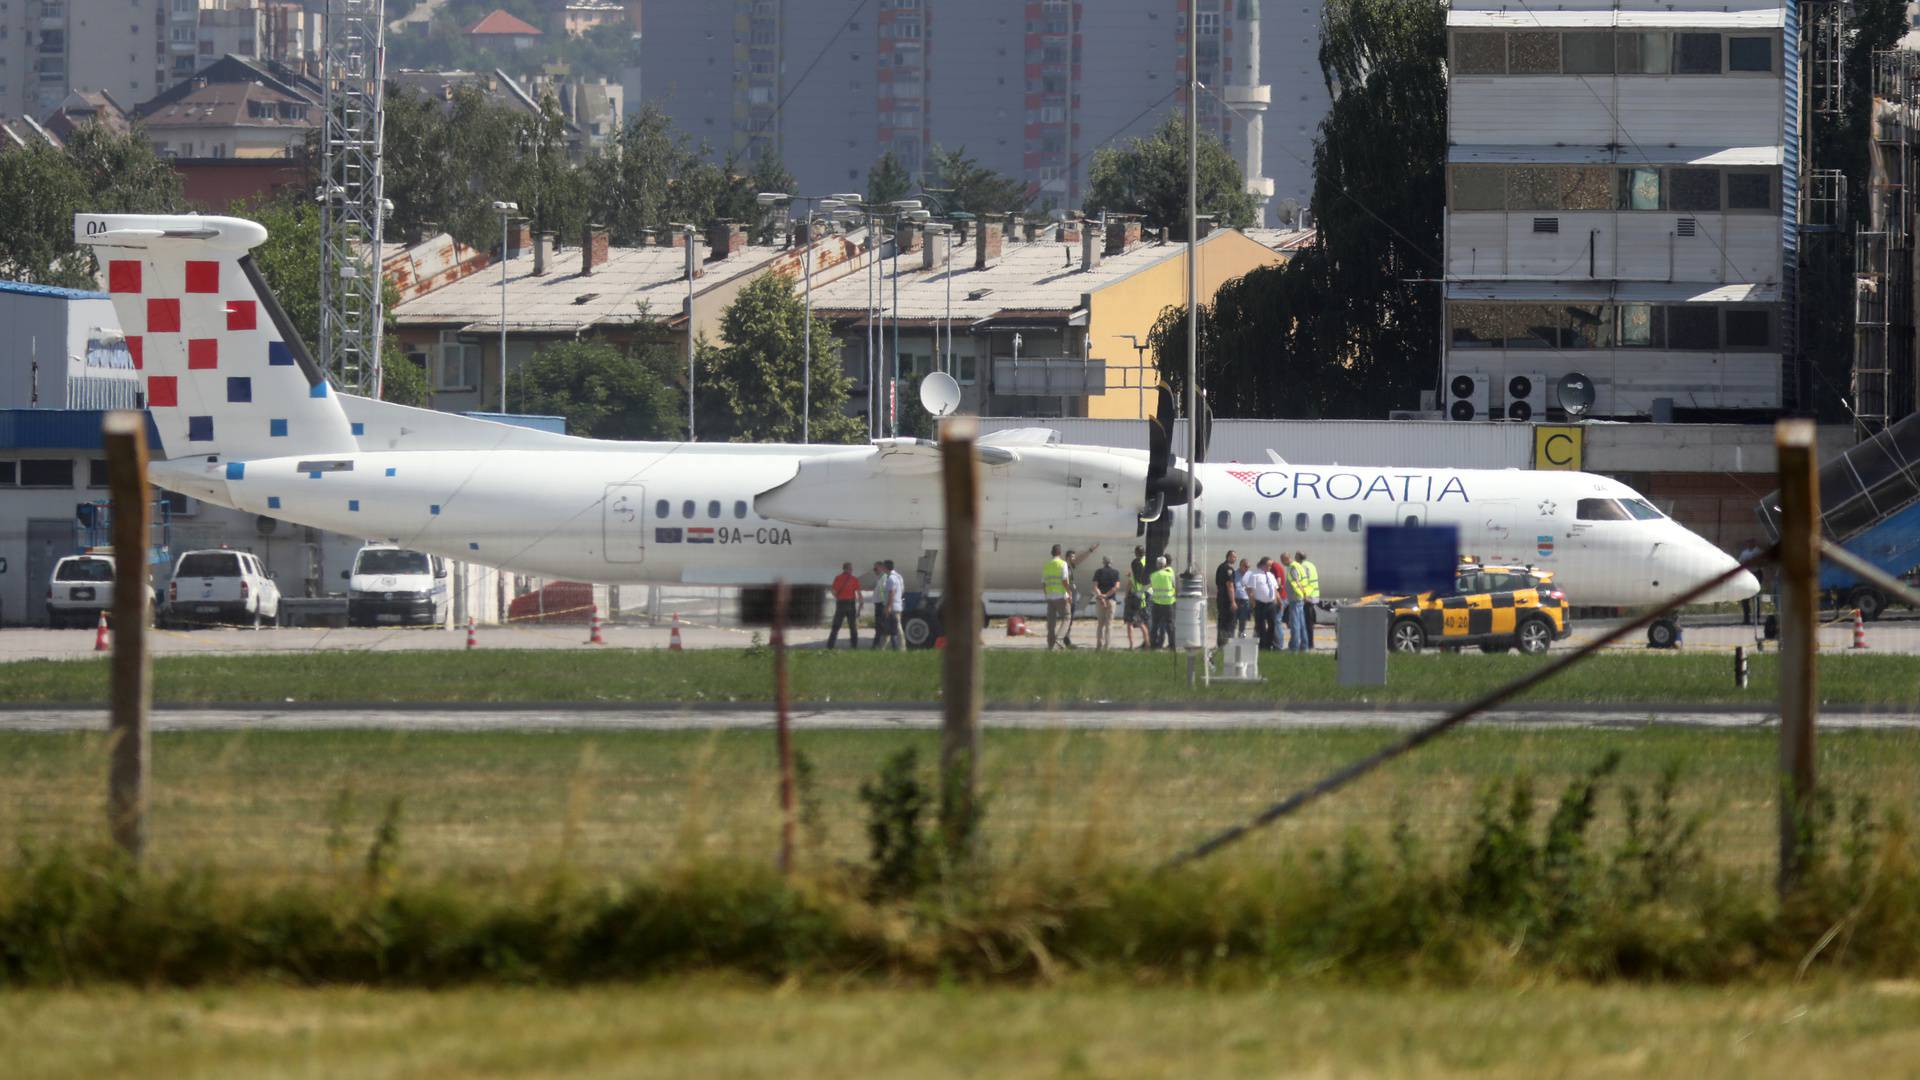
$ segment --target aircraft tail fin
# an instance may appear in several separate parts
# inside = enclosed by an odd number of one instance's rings
[[[207,456],[233,460],[315,453],[349,453],[357,449],[351,425],[330,385],[252,261],[250,251],[268,236],[260,224],[235,218],[189,215],[129,215],[79,214],[74,223],[76,241],[93,247],[106,272],[108,289],[166,455],[171,459]]]

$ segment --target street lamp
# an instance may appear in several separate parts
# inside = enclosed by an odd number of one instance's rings
[[[507,350],[507,332],[508,234],[510,216],[519,212],[518,204],[513,202],[493,201],[492,209],[501,215],[502,227],[500,298],[501,302],[500,325],[500,365],[499,410],[503,415],[506,411]]]
[[[852,204],[858,204],[863,200],[859,194],[819,195],[796,195],[778,192],[761,192],[756,195],[756,202],[763,207],[785,202],[798,201],[806,205],[807,246],[802,256],[804,286],[802,443],[810,443],[811,346],[811,272],[816,242],[815,225],[824,219],[819,211],[826,211],[828,216],[835,216]]]
[[[952,348],[952,326],[951,303],[953,268],[951,262],[953,250],[952,234],[953,226],[945,222],[934,222],[925,226],[930,233],[942,237],[944,246],[943,259],[943,274],[945,285],[945,345],[941,369],[950,376],[954,376]]]
[[[697,441],[695,421],[695,375],[694,278],[690,261],[687,277],[686,320],[685,332],[688,373],[687,405],[688,419],[688,442]],[[686,223],[669,223],[668,228],[683,231],[687,258],[691,260],[696,227]]]

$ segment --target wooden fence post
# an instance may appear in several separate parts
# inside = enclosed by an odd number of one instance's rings
[[[1816,782],[1814,750],[1817,707],[1817,640],[1820,519],[1815,424],[1809,419],[1779,421],[1775,432],[1781,502],[1780,571],[1781,576],[1780,647],[1781,678],[1779,890],[1784,894],[1793,887],[1799,877],[1800,834],[1811,808]]]
[[[785,634],[790,592],[788,583],[782,579],[775,584],[770,641],[773,654],[776,706],[776,726],[781,822],[781,836],[778,866],[783,875],[792,874],[795,839],[795,778],[790,727],[789,691]]]
[[[151,674],[145,639],[150,600],[148,575],[150,508],[147,480],[147,439],[145,414],[135,411],[113,411],[104,418],[103,433],[108,462],[115,570],[111,670],[111,736],[108,803],[109,826],[114,843],[138,864],[146,850],[150,749],[149,716]]]
[[[974,829],[976,771],[979,746],[979,705],[982,692],[981,647],[981,579],[979,561],[979,480],[976,450],[978,423],[973,417],[961,416],[942,420],[939,438],[942,459],[947,575],[940,620],[945,639],[943,663],[943,719],[941,753],[941,827],[949,854],[961,857]]]

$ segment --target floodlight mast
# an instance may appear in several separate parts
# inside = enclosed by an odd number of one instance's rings
[[[321,213],[320,323],[319,340],[320,362],[332,381],[344,391],[378,397],[382,382],[380,359],[384,323],[381,260],[385,203],[382,166],[385,0],[328,0],[323,76],[322,163],[319,197]]]

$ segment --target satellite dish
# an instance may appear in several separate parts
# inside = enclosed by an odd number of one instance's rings
[[[1593,405],[1596,399],[1595,389],[1591,380],[1582,373],[1569,372],[1560,379],[1557,385],[1556,396],[1561,408],[1571,417],[1579,417],[1585,414]]]
[[[933,372],[923,380],[919,389],[919,398],[924,409],[934,417],[945,417],[956,411],[961,402],[961,390],[954,378],[943,372]]]

